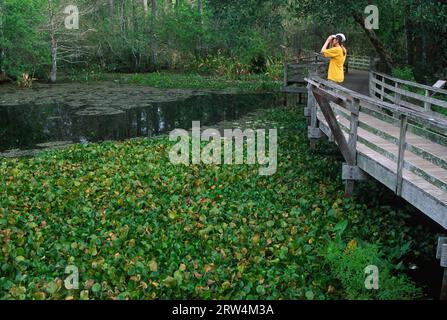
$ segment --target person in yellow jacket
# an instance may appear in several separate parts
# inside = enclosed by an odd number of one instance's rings
[[[339,84],[344,81],[344,64],[346,60],[347,51],[343,44],[346,40],[345,35],[341,33],[334,35],[330,35],[327,39],[321,50],[321,52],[325,57],[330,58],[329,68],[328,75],[328,79],[335,82]],[[327,47],[331,44],[331,48]]]

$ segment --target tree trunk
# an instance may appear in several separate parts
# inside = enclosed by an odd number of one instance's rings
[[[354,19],[360,26],[364,31],[371,43],[374,47],[380,58],[386,65],[386,67],[390,70],[392,69],[394,64],[393,60],[391,56],[383,44],[378,38],[374,30],[370,30],[365,27],[364,19],[362,15],[362,14],[355,12],[352,14]]]
[[[109,9],[109,21],[111,26],[113,26],[114,12],[114,0],[108,0],[109,6],[108,11]]]
[[[200,21],[200,33],[197,42],[197,55],[201,56],[202,54],[202,43],[203,25],[203,2],[202,0],[198,0],[197,4],[199,17]]]
[[[412,36],[412,28],[411,23],[407,17],[405,17],[405,44],[407,63],[409,65],[413,65],[413,58],[414,56],[412,43],[413,45]]]
[[[421,43],[421,48],[422,54],[421,58],[422,64],[427,64],[427,34],[424,27],[422,28]]]
[[[202,0],[198,0],[198,12],[201,18],[202,18],[203,12],[203,2]]]
[[[152,0],[151,21],[151,28],[150,32],[151,36],[150,43],[150,62],[153,68],[156,69],[158,64],[157,57],[157,49],[156,34],[155,29],[156,23],[156,19],[157,5],[156,0]]]
[[[126,0],[121,0],[120,17],[120,26],[122,34],[125,36],[127,33],[126,22],[127,24],[126,9],[126,5],[125,7]]]
[[[5,60],[5,50],[3,46],[1,46],[0,49],[0,77],[6,73],[4,62]],[[3,29],[4,29],[3,20],[3,10],[1,2],[0,5],[0,39],[2,39],[4,34]]]
[[[56,34],[55,15],[52,0],[48,0],[49,20],[50,27],[51,49],[51,59],[52,65],[50,73],[50,82],[54,84],[57,80],[57,43]]]
[[[55,83],[57,80],[57,42],[53,33],[51,43],[51,52],[52,66],[50,74],[50,79],[51,83]]]

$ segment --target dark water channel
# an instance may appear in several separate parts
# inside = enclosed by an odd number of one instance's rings
[[[84,106],[80,108],[69,107],[63,104],[0,106],[0,152],[15,149],[25,150],[45,148],[54,145],[77,143],[95,142],[107,140],[122,140],[137,137],[149,137],[169,132],[175,128],[190,129],[193,121],[201,121],[201,125],[207,126],[224,121],[233,121],[247,114],[259,109],[270,108],[281,99],[278,94],[210,94],[193,96],[183,100],[171,102],[153,103],[149,106],[129,108],[124,107],[120,109],[90,106]]]

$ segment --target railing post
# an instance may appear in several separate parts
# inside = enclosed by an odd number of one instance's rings
[[[395,88],[394,105],[395,103],[398,107],[399,106],[401,105],[401,101],[402,97],[400,93],[398,93],[399,87],[399,83],[397,82],[395,82]],[[397,118],[400,116],[395,113],[393,113],[393,117],[396,118]]]
[[[397,165],[396,194],[401,197],[402,191],[403,177],[404,161],[406,146],[406,136],[408,124],[407,117],[406,115],[401,114],[400,117],[400,130],[399,145],[399,149]]]
[[[385,78],[386,77],[382,76],[381,87],[381,93],[380,97],[381,101],[384,101],[385,87],[384,88],[385,82]]]
[[[431,110],[431,104],[429,102],[425,101],[424,104],[424,108],[426,112],[430,112]],[[425,97],[429,98],[430,97],[430,93],[429,90],[425,90]]]
[[[397,81],[395,84],[395,97],[394,102],[396,105],[400,105],[402,97],[400,93],[398,93],[399,88],[399,84]]]
[[[357,164],[357,151],[358,129],[359,118],[360,106],[360,100],[355,98],[354,98],[350,104],[350,131],[348,144],[348,148],[350,152],[353,156],[351,161],[347,161],[347,167],[354,168]],[[352,179],[353,177],[350,179],[346,179],[345,184],[345,197],[349,197],[353,195],[355,180],[357,179]]]
[[[441,266],[444,270],[443,278],[441,286],[441,289],[440,300],[447,300],[447,237],[438,237],[438,242],[436,258],[440,260],[440,264]]]

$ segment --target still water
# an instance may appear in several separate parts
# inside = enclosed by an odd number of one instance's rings
[[[122,140],[137,137],[149,137],[169,132],[175,128],[190,129],[192,121],[201,121],[201,125],[208,126],[224,121],[233,121],[247,114],[259,109],[270,108],[279,102],[279,94],[264,94],[213,94],[194,96],[184,100],[171,102],[155,103],[149,106],[130,108],[123,107],[122,109],[87,106],[79,108],[68,107],[63,104],[0,106],[0,152],[15,149],[25,150],[38,149],[50,146],[60,144],[95,142],[107,140]]]

